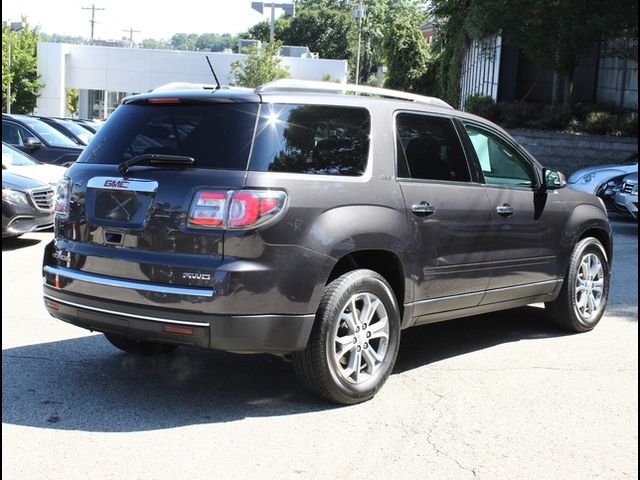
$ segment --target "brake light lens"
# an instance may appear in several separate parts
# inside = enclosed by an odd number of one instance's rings
[[[71,180],[65,176],[64,178],[60,180],[56,188],[56,191],[54,197],[54,213],[60,215],[67,215],[69,212],[69,208],[71,188]]]
[[[240,191],[200,191],[195,194],[189,214],[189,225],[197,227],[239,229],[250,228],[262,225],[277,216],[284,208],[286,201],[286,193],[282,191],[244,190]]]

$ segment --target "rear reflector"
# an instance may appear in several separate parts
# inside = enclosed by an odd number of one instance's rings
[[[52,309],[57,310],[59,310],[60,306],[58,303],[45,299],[45,305]]]
[[[286,198],[286,192],[274,190],[243,190],[241,191],[200,191],[195,194],[189,214],[189,225],[199,227],[236,229],[251,228],[265,223],[273,218],[284,209]]]
[[[173,326],[164,326],[163,331],[167,333],[181,334],[188,335],[192,335],[193,333],[193,329],[189,328]]]

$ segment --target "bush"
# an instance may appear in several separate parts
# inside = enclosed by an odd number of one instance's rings
[[[630,112],[621,115],[619,125],[620,133],[622,136],[637,137],[638,135],[638,111]]]
[[[490,97],[478,96],[470,97],[465,104],[465,110],[482,116],[498,123],[505,128],[527,128],[547,130],[564,130],[576,132],[593,134],[638,137],[638,111],[623,111],[623,110],[596,104],[576,104],[571,111],[564,110],[561,106],[533,103],[505,102],[493,103]]]
[[[607,134],[617,134],[618,132],[616,115],[608,112],[592,112],[587,115],[585,120],[581,123],[582,129],[586,133],[606,135]]]
[[[498,119],[498,109],[494,100],[489,96],[477,94],[468,98],[464,104],[464,111],[495,121]]]

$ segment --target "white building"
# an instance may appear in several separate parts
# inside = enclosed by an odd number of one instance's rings
[[[129,94],[145,92],[161,85],[174,82],[215,83],[205,58],[208,54],[221,83],[228,84],[234,79],[230,78],[231,64],[247,57],[243,54],[178,51],[89,46],[40,42],[38,46],[38,72],[44,85],[37,102],[37,114],[49,116],[66,116],[66,88],[80,89],[79,114],[81,118],[106,118],[117,106],[123,97]],[[319,80],[328,75],[335,80],[346,82],[347,74],[347,60],[282,57],[282,65],[289,69],[292,79]]]

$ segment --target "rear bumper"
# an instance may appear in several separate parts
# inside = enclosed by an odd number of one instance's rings
[[[273,353],[286,353],[304,349],[311,331],[314,319],[314,315],[215,315],[154,309],[65,293],[52,287],[44,285],[44,299],[46,308],[53,317],[89,330],[114,333],[141,340],[186,345],[244,353],[268,352]]]

